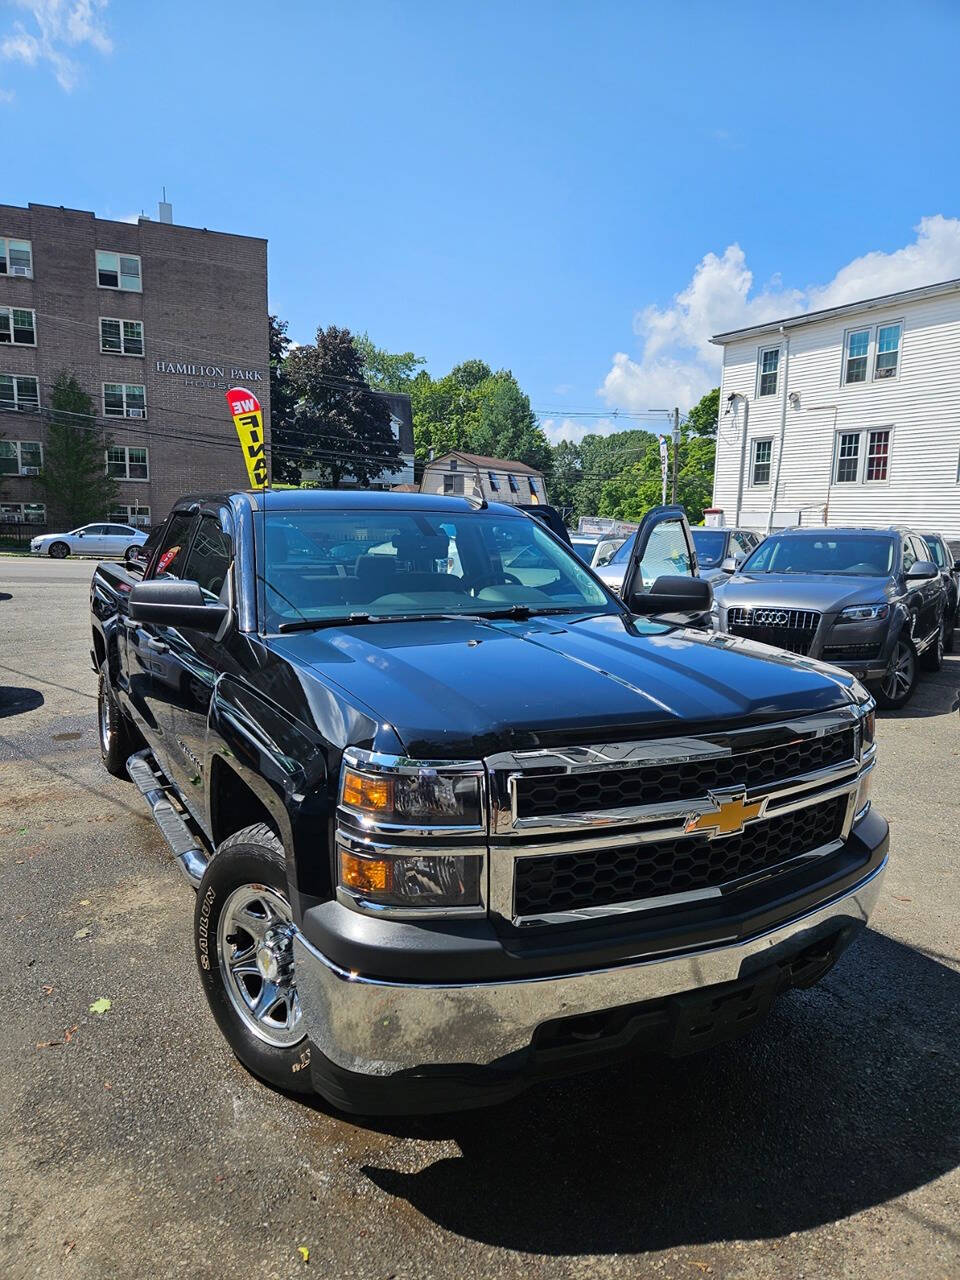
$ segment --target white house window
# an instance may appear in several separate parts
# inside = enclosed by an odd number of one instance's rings
[[[16,308],[0,307],[0,343],[36,346],[36,327],[34,311]]]
[[[757,439],[752,442],[751,477],[751,485],[758,487],[767,486],[770,481],[772,454],[772,439]]]
[[[35,413],[39,408],[39,388],[38,379],[34,376],[0,374],[0,409],[10,409]]]
[[[138,480],[149,480],[148,452],[147,448],[120,446],[110,446],[106,453],[106,462],[107,474],[115,479]]]
[[[105,416],[137,418],[146,418],[145,395],[145,386],[138,384],[123,384],[103,383],[103,406]]]
[[[508,474],[508,481],[511,492],[519,495],[519,487],[516,476],[512,474]]]
[[[144,356],[143,322],[114,318],[100,317],[100,335],[101,351],[108,353],[138,356]]]
[[[128,291],[142,292],[141,273],[141,260],[139,256],[96,250],[97,282],[99,287]]]
[[[859,467],[860,433],[840,433],[839,438],[835,479],[835,483],[853,483],[857,482]]]
[[[42,466],[42,445],[38,442],[24,442],[12,440],[0,439],[0,475],[26,475],[37,474]]]
[[[45,503],[0,503],[0,523],[6,522],[40,524],[45,524],[47,519]]]
[[[449,495],[463,494],[464,490],[464,478],[462,474],[444,474],[443,479],[443,490],[444,494]]]
[[[877,330],[877,345],[874,375],[875,379],[895,378],[897,374],[902,328],[900,323],[879,326]]]
[[[29,278],[33,277],[32,246],[31,241],[0,237],[0,274]]]
[[[891,429],[881,429],[838,433],[834,477],[835,484],[880,483],[888,480],[891,437]]]
[[[489,471],[488,476],[490,487],[493,492],[499,492],[500,488],[500,484],[496,475],[493,471]]]
[[[758,396],[766,396],[775,395],[777,390],[780,348],[775,346],[770,348],[761,349],[759,357],[759,373]]]
[[[844,382],[849,383],[858,383],[866,381],[870,338],[870,328],[851,332],[847,336],[847,346]]]
[[[120,504],[113,507],[107,516],[110,521],[127,525],[137,528],[149,528],[151,521],[150,506],[131,504]]]
[[[890,432],[885,430],[869,431],[866,458],[866,481],[886,481],[888,472]]]

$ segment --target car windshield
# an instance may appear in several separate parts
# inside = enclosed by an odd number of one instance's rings
[[[743,565],[741,571],[745,574],[771,573],[848,575],[853,576],[888,576],[893,570],[895,542],[889,536],[848,534],[798,535],[770,535]]]
[[[583,561],[589,564],[598,545],[596,540],[573,537],[571,540],[571,544],[574,551]]]
[[[608,564],[624,565],[628,563],[636,537],[636,533],[629,536],[613,555],[608,562]]]
[[[392,511],[368,509],[342,512],[296,510],[267,512],[264,523],[255,520],[262,570],[260,603],[268,631],[323,624],[327,620],[365,621],[370,618],[448,615],[615,611],[616,605],[588,573],[581,562],[534,520],[485,512]]]
[[[931,558],[938,568],[942,569],[946,566],[946,562],[942,546],[938,538],[931,535],[922,535],[931,555]]]
[[[719,566],[723,558],[726,534],[719,530],[701,528],[691,530],[699,563],[701,567],[711,568]]]

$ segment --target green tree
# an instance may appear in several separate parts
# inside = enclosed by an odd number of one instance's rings
[[[393,433],[387,401],[372,391],[363,374],[362,357],[349,330],[330,325],[327,329],[318,328],[315,345],[297,347],[283,360],[283,376],[289,379],[295,406],[291,426],[286,436],[296,453],[286,454],[282,469],[289,483],[300,484],[303,470],[314,470],[321,476],[324,487],[337,488],[348,476],[363,488],[384,473],[394,473],[402,468],[401,448]]]
[[[276,481],[298,483],[300,470],[296,465],[294,423],[296,399],[293,386],[285,370],[285,361],[289,350],[288,323],[273,315],[268,315],[269,339],[269,369],[272,478]]]
[[[96,422],[92,400],[73,375],[63,370],[56,378],[51,389],[47,439],[44,449],[44,466],[38,482],[53,516],[71,527],[107,515],[117,496],[117,483],[105,473],[105,451],[111,443]]]
[[[550,468],[548,478],[548,494],[551,503],[561,511],[566,519],[570,520],[580,513],[576,511],[576,495],[577,487],[582,478],[582,459],[580,445],[572,441],[562,440],[551,450]]]
[[[412,382],[426,362],[424,358],[409,351],[401,353],[392,353],[375,345],[366,332],[353,339],[360,355],[364,376],[371,387],[377,390],[396,393],[408,393]]]
[[[659,447],[647,451],[639,462],[630,464],[603,485],[597,514],[628,520],[638,521],[651,507],[661,504],[662,492]],[[678,503],[683,506],[691,525],[702,522],[704,508],[710,503],[712,492],[715,440],[682,432],[678,459]]]
[[[686,428],[688,432],[696,436],[706,438],[715,438],[717,433],[719,404],[719,388],[715,388],[703,396],[700,400],[689,412],[686,419]]]
[[[601,510],[601,499],[605,485],[626,469],[653,454],[658,457],[658,445],[656,436],[646,430],[632,429],[607,435],[588,434],[580,443],[582,476],[575,490],[575,515],[614,514]]]

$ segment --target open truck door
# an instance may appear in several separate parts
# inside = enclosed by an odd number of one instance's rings
[[[703,626],[708,620],[712,601],[712,589],[709,583],[698,576],[698,565],[691,531],[682,506],[658,506],[650,510],[640,523],[623,580],[621,596],[630,611],[638,615],[662,617],[667,621]]]

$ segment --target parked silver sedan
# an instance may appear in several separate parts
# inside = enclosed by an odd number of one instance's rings
[[[65,533],[50,533],[33,538],[30,545],[31,554],[48,555],[53,558],[64,558],[71,554],[96,556],[103,558],[128,558],[127,553],[142,545],[147,539],[147,532],[125,524],[101,522],[88,524]]]

